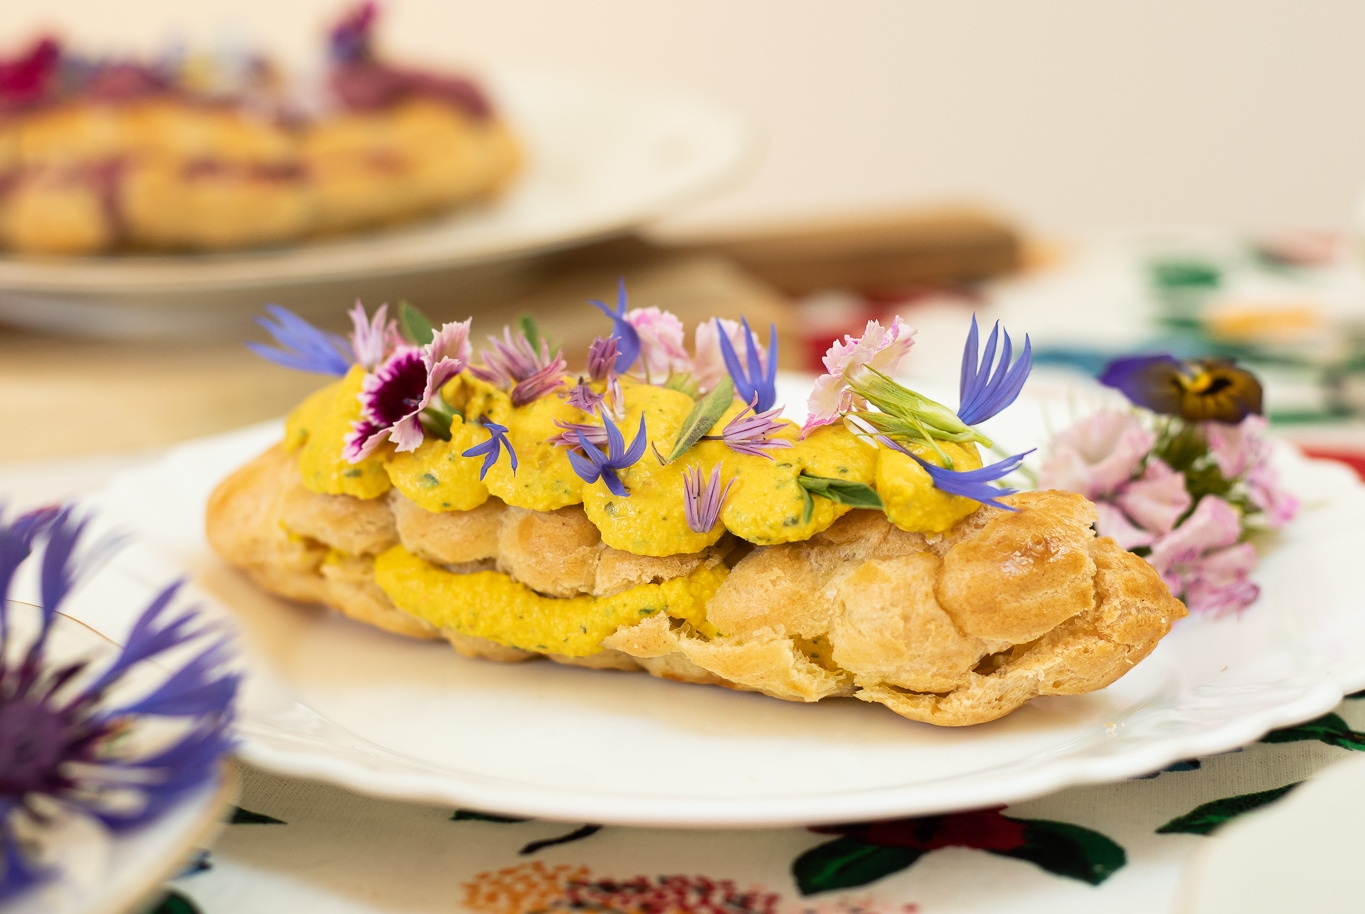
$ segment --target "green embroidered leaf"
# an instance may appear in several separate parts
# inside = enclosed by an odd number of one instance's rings
[[[1303,724],[1270,732],[1260,742],[1269,743],[1279,743],[1314,740],[1342,748],[1360,751],[1365,751],[1365,733],[1352,730],[1341,717],[1335,714],[1328,714],[1320,718]]]
[[[1074,824],[1044,820],[1016,820],[1025,825],[1024,846],[1007,850],[985,848],[989,853],[1028,861],[1056,875],[1098,885],[1102,883],[1126,864],[1126,854],[1123,848],[1103,834]]]
[[[508,824],[526,822],[531,820],[524,818],[510,817],[481,812],[473,810],[458,809],[451,815],[451,821],[462,821],[466,820]]]
[[[233,825],[244,824],[287,824],[283,820],[267,815],[233,806],[234,811],[228,823]]]
[[[837,503],[857,508],[884,510],[884,504],[875,490],[865,484],[841,479],[816,476],[803,473],[798,476],[797,481],[803,490],[811,495],[822,497]]]
[[[399,303],[399,319],[400,327],[404,335],[414,343],[418,345],[425,345],[433,340],[435,333],[434,326],[427,316],[416,307],[405,300]]]
[[[1260,792],[1233,796],[1203,804],[1186,814],[1171,820],[1157,829],[1156,833],[1167,834],[1178,833],[1208,835],[1231,819],[1271,803],[1283,796],[1302,782],[1296,782],[1282,787]]]
[[[200,914],[200,909],[186,896],[176,890],[168,890],[167,894],[156,904],[144,910],[144,914]]]
[[[1358,699],[1365,698],[1365,690],[1362,690],[1343,696],[1347,699]]]
[[[667,458],[668,464],[678,459],[715,425],[734,400],[734,383],[727,374],[707,395],[697,402],[684,420],[674,445]]]
[[[805,895],[865,885],[911,866],[924,852],[915,848],[875,845],[854,836],[843,836],[833,841],[819,845],[805,852],[793,862],[792,873],[801,894]]]

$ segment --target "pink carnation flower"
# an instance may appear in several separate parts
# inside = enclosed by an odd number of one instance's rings
[[[1248,500],[1264,512],[1267,523],[1273,528],[1280,528],[1295,515],[1299,506],[1298,499],[1280,486],[1278,472],[1271,463],[1272,448],[1266,435],[1267,421],[1263,416],[1252,414],[1237,425],[1210,422],[1203,426],[1211,454],[1225,479],[1243,478],[1247,486]]]
[[[1055,488],[1078,492],[1093,501],[1111,493],[1131,479],[1155,442],[1155,436],[1144,428],[1135,414],[1113,410],[1101,410],[1085,418],[1055,436],[1049,457],[1040,469],[1038,483],[1040,488]]]
[[[359,397],[362,407],[361,416],[345,439],[344,456],[353,463],[368,457],[386,439],[393,441],[398,451],[413,451],[422,443],[424,435],[421,416],[441,387],[467,367],[471,352],[468,338],[471,320],[444,324],[424,348],[403,347],[392,353],[374,372],[365,377]]]
[[[1241,533],[1241,519],[1236,509],[1218,496],[1209,495],[1202,498],[1188,519],[1153,544],[1148,560],[1175,594],[1182,595],[1190,610],[1218,615],[1241,610],[1259,596],[1259,588],[1247,579],[1256,562],[1256,554],[1250,544],[1237,542]]]
[[[640,355],[633,369],[642,372],[647,381],[662,382],[672,373],[686,374],[693,371],[693,362],[684,345],[685,334],[682,322],[670,312],[662,311],[656,307],[630,310],[624,318],[638,332],[640,343]]]
[[[693,377],[702,393],[714,388],[728,373],[721,348],[719,332],[716,325],[718,320],[740,362],[748,371],[746,334],[739,322],[720,318],[701,322],[695,329],[694,342]],[[755,339],[755,344],[761,361],[766,365],[767,349]]]
[[[380,305],[372,317],[367,318],[363,305],[358,301],[349,313],[353,326],[351,343],[356,362],[368,372],[373,372],[389,354],[404,344],[396,322],[387,318],[387,304]]]
[[[1185,486],[1185,478],[1159,459],[1152,458],[1138,478],[1121,486],[1115,501],[1125,514],[1140,526],[1158,535],[1170,534],[1178,519],[1190,508],[1192,500]]]
[[[823,359],[826,372],[818,378],[808,401],[808,418],[804,430],[834,423],[843,414],[857,407],[867,406],[865,400],[850,389],[848,383],[867,367],[889,376],[894,374],[914,342],[915,329],[905,326],[900,316],[895,316],[885,329],[876,319],[868,322],[862,336],[858,338],[846,335],[843,342],[833,342]]]

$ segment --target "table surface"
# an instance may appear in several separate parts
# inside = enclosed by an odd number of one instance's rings
[[[1333,715],[1276,733],[1238,752],[1182,763],[1144,779],[1067,790],[1007,807],[861,827],[724,832],[599,827],[590,822],[509,821],[486,813],[384,801],[245,768],[242,798],[220,838],[169,885],[162,912],[410,912],[461,910],[505,914],[584,909],[627,912],[950,911],[1146,912],[1174,910],[1188,864],[1221,824],[1278,797],[1325,766],[1365,747],[1365,701],[1346,700]],[[32,503],[89,489],[165,445],[281,414],[318,381],[282,371],[245,354],[237,342],[113,344],[0,332],[0,413],[17,433],[0,439],[0,490],[11,502]],[[669,308],[690,319],[717,312],[779,322],[790,354],[798,353],[809,312],[785,306],[782,296],[720,257],[691,254],[656,259],[623,269],[639,302]],[[503,302],[483,316],[535,311],[547,332],[578,348],[600,329],[577,305],[584,298],[609,294],[623,267],[588,264],[562,272],[517,302]],[[986,315],[1006,315],[1013,327],[1042,326],[1034,346],[1075,356],[1076,322],[1039,308],[1037,290],[1005,285],[975,303]],[[881,306],[904,309],[911,322],[957,326],[970,314],[957,299],[938,298]],[[1096,262],[1077,256],[1048,276],[1058,299],[1090,293],[1072,287]],[[1317,434],[1347,452],[1363,452],[1355,425],[1318,426]],[[25,479],[22,492],[4,480]]]

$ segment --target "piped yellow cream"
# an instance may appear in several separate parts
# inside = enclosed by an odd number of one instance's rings
[[[391,547],[375,559],[375,581],[395,606],[440,628],[526,650],[581,658],[602,651],[601,641],[619,628],[659,613],[688,622],[707,637],[718,634],[705,620],[705,607],[729,571],[722,565],[701,568],[686,576],[655,584],[642,584],[610,597],[555,598],[543,596],[499,572],[452,573],[418,558],[400,546]]]

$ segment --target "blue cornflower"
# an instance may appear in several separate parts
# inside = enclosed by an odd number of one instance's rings
[[[613,312],[603,301],[593,299],[589,302],[596,306],[613,321],[613,334],[617,339],[617,355],[614,369],[621,373],[627,372],[635,362],[639,356],[641,346],[638,331],[626,318],[627,296],[623,277],[619,280],[617,309]]]
[[[462,452],[462,456],[469,457],[485,456],[480,472],[480,480],[483,480],[486,474],[497,462],[501,449],[505,448],[508,454],[512,472],[514,476],[518,466],[518,458],[507,436],[508,427],[485,419],[481,423],[489,433],[489,440]]]
[[[746,342],[746,362],[742,365],[724,329],[717,319],[718,339],[727,369],[733,381],[736,394],[741,401],[753,403],[755,412],[762,413],[772,408],[776,400],[775,378],[777,362],[778,338],[775,324],[770,325],[770,338],[767,355],[767,366],[763,365],[754,336],[747,323],[747,319],[742,317],[741,322]]]
[[[974,425],[993,417],[1015,401],[1031,370],[1031,342],[1026,334],[1023,352],[1011,366],[1012,341],[997,321],[986,344],[985,351],[978,364],[978,328],[976,318],[973,313],[971,327],[964,349],[961,369],[959,418],[967,425]],[[1003,334],[1003,347],[999,361],[995,363],[997,343]]]
[[[48,661],[52,632],[62,622],[58,609],[94,561],[117,545],[109,538],[81,550],[88,521],[64,509],[0,520],[0,865],[0,902],[52,874],[33,857],[33,846],[17,837],[23,832],[35,838],[40,850],[53,806],[98,820],[113,831],[136,826],[158,816],[184,794],[208,783],[231,748],[232,707],[241,677],[224,669],[229,656],[226,641],[198,622],[194,612],[172,612],[181,583],[171,584],[155,597],[131,629],[124,646],[102,670],[89,657]],[[205,647],[149,691],[129,695],[125,683],[131,669],[212,633]],[[14,573],[39,542],[42,546],[36,626],[21,625],[10,615],[24,610],[25,604],[7,602]],[[148,723],[153,740],[140,739]],[[158,736],[179,733],[168,743]]]
[[[1007,487],[998,487],[990,484],[1015,471],[1027,455],[1034,451],[1030,450],[1004,459],[994,464],[969,471],[955,471],[946,469],[928,462],[913,454],[909,454],[930,476],[936,488],[947,493],[968,498],[996,508],[1012,511],[1018,510],[999,501],[999,497],[1014,494],[1020,490]]]
[[[629,492],[616,474],[634,465],[643,455],[647,445],[645,417],[641,415],[639,428],[628,449],[625,444],[623,435],[607,414],[602,410],[601,415],[607,435],[607,453],[593,443],[590,436],[576,432],[581,454],[574,450],[567,451],[567,455],[576,473],[587,483],[595,482],[600,477],[614,495],[628,497]]]
[[[278,348],[257,342],[246,342],[247,347],[258,355],[286,368],[314,373],[341,376],[346,374],[352,363],[352,349],[343,337],[317,328],[291,311],[277,305],[267,305],[266,309],[275,320],[258,315],[256,322],[270,333]]]

